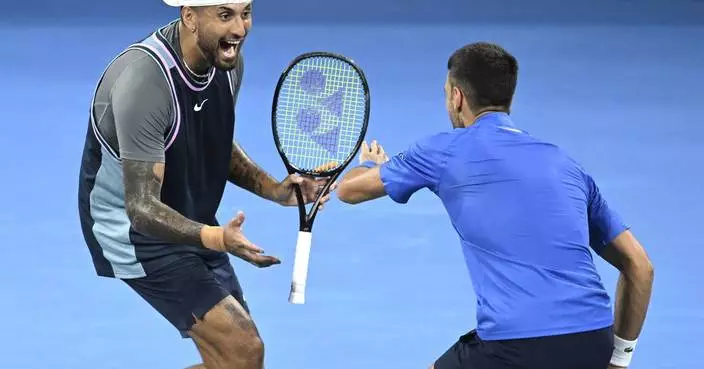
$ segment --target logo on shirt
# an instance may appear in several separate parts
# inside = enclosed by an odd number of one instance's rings
[[[499,126],[498,128],[508,131],[516,133],[524,133],[520,130],[515,128],[503,126]]]
[[[198,112],[201,111],[206,101],[207,103],[208,99],[206,99],[199,104],[197,103],[194,107],[194,111]]]

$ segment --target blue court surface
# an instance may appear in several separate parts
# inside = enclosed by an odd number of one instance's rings
[[[500,42],[519,59],[521,69],[513,116],[522,129],[563,146],[594,175],[611,204],[624,216],[647,249],[655,265],[656,279],[651,307],[631,369],[702,368],[701,333],[704,329],[702,211],[704,207],[704,71],[704,25],[505,24],[317,25],[255,24],[245,47],[246,70],[237,111],[236,138],[259,164],[279,179],[286,175],[271,138],[270,110],[275,84],[285,65],[298,54],[313,50],[335,51],[350,56],[365,70],[373,97],[368,139],[378,139],[392,155],[424,135],[451,128],[444,106],[443,86],[448,55],[457,47],[477,39]],[[77,177],[92,91],[104,66],[124,47],[164,22],[143,21],[130,24],[73,23],[40,25],[9,23],[1,26],[3,87],[0,91],[3,112],[0,157],[2,171],[0,225],[3,255],[0,261],[1,313],[4,333],[0,339],[0,367],[10,369],[183,368],[199,361],[195,347],[121,282],[96,277],[81,235],[77,213]],[[284,264],[262,271],[233,258],[235,266],[266,345],[266,368],[424,368],[475,324],[474,295],[458,241],[441,205],[428,190],[417,193],[405,207],[387,199],[354,207],[333,200],[318,217],[314,227],[307,305],[295,306],[287,302],[298,223],[296,208],[282,208],[230,186],[218,214],[223,222],[240,210],[246,212],[245,233],[251,240],[282,259]],[[617,271],[596,258],[605,284],[613,295]]]

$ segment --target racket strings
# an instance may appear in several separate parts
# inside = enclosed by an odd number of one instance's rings
[[[283,83],[278,96],[276,115],[276,126],[281,148],[290,164],[301,170],[310,171],[332,162],[341,165],[353,152],[360,138],[365,121],[366,101],[365,87],[361,78],[353,67],[344,61],[329,57],[314,57],[303,60],[290,70]]]

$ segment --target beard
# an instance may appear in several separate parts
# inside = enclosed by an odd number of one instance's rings
[[[196,42],[202,56],[205,61],[210,65],[222,71],[228,71],[233,69],[237,66],[237,61],[242,43],[242,39],[239,44],[234,46],[228,44],[226,38],[221,38],[205,33],[199,33]]]
[[[450,112],[449,115],[450,120],[453,128],[463,128],[464,124],[461,117],[459,112]]]

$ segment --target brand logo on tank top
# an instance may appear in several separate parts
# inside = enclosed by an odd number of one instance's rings
[[[194,111],[198,112],[201,111],[206,101],[207,103],[208,99],[206,99],[199,104],[197,103],[194,107]]]

